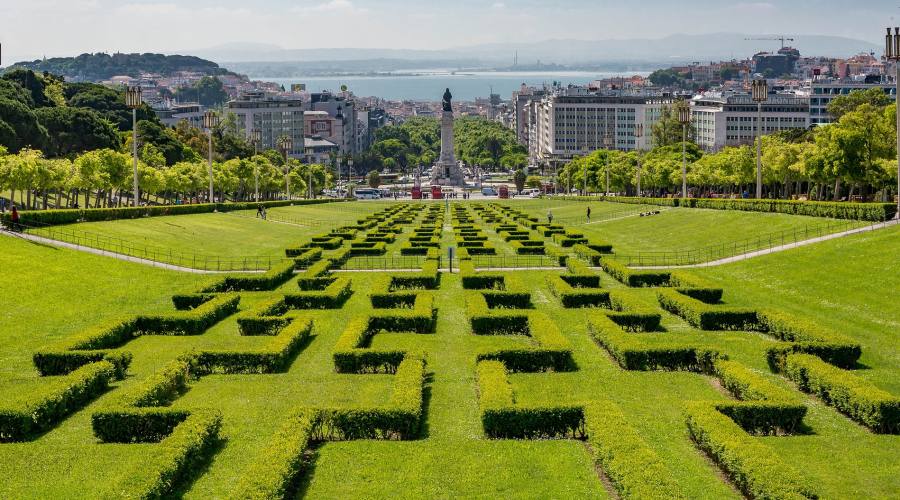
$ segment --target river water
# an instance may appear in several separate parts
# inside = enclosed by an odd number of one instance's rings
[[[330,77],[317,77],[269,78],[259,75],[253,75],[252,79],[277,82],[288,89],[295,83],[306,84],[307,90],[313,92],[325,90],[340,91],[341,85],[345,85],[356,95],[362,97],[375,96],[390,100],[412,100],[439,101],[445,88],[450,88],[455,100],[472,101],[479,97],[487,98],[492,91],[498,94],[504,99],[510,99],[512,92],[519,89],[522,83],[532,86],[539,86],[557,81],[564,85],[571,84],[584,85],[594,80],[613,77],[629,77],[635,75],[648,76],[648,72],[611,73],[605,72],[465,72],[459,73],[423,71],[417,74],[365,76]]]

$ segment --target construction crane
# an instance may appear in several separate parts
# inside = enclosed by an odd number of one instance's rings
[[[780,41],[782,50],[785,46],[785,42],[788,41],[792,42],[796,39],[783,36],[777,36],[779,37],[774,37],[762,38],[764,37],[756,38],[745,38],[746,41]]]

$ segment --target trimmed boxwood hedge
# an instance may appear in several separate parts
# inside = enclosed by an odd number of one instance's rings
[[[266,291],[273,290],[293,277],[295,266],[295,261],[291,260],[280,263],[275,265],[265,273],[261,274],[256,274],[228,276],[217,280],[203,287],[199,292],[205,294],[226,292],[249,291]]]
[[[236,311],[240,300],[240,295],[228,293],[220,295],[190,311],[163,315],[124,317],[115,318],[89,328],[71,337],[39,350],[33,356],[33,362],[41,375],[58,375],[68,373],[88,363],[106,359],[114,364],[116,376],[122,378],[131,360],[131,355],[126,353],[112,353],[107,350],[118,348],[140,335],[199,335],[215,324]]]
[[[643,198],[609,197],[604,200],[613,202],[693,208],[778,213],[842,219],[863,220],[877,222],[888,220],[894,217],[897,208],[895,204],[887,203],[857,203],[813,201],[738,199],[716,199],[692,198],[684,200],[676,198]]]
[[[780,311],[768,309],[764,309],[757,312],[760,329],[777,338],[791,343],[778,345],[768,349],[767,358],[771,367],[777,371],[783,366],[783,358],[789,353],[806,353],[815,355],[836,366],[844,368],[852,368],[856,366],[861,353],[861,345],[850,338],[822,326],[817,323]]]
[[[100,495],[101,498],[162,498],[171,495],[182,481],[196,470],[207,458],[219,441],[222,419],[219,411],[203,409],[191,412],[158,446],[152,453],[148,453],[116,482],[110,485],[107,490]]]
[[[560,300],[564,308],[610,307],[609,294],[611,293],[607,290],[603,290],[596,287],[573,287],[570,279],[577,280],[576,275],[569,276],[549,275],[545,278],[552,294]],[[599,284],[599,276],[594,276],[597,280],[597,284]]]
[[[664,500],[685,498],[672,474],[663,461],[650,447],[640,434],[629,422],[618,406],[609,401],[599,401],[586,404],[584,410],[585,430],[587,434],[587,443],[596,464],[600,466],[618,493],[621,498],[654,499]]]
[[[783,373],[798,385],[801,390],[817,395],[827,403],[858,422],[878,433],[900,434],[900,399],[848,371],[834,367],[815,356],[804,354],[791,354],[785,357]]]
[[[296,493],[299,479],[303,471],[305,463],[303,454],[309,447],[312,440],[314,430],[319,418],[319,410],[303,408],[291,415],[265,447],[259,459],[253,461],[240,478],[234,490],[228,498],[235,500],[260,499],[273,499],[292,498]]]
[[[606,258],[602,260],[601,265],[604,271],[619,281],[631,287],[647,287],[664,286],[669,283],[670,273],[665,271],[632,270],[622,263],[613,259]]]
[[[562,436],[580,438],[584,436],[584,420],[582,407],[576,405],[562,406],[541,405],[537,406],[515,406],[511,387],[508,380],[506,368],[501,361],[479,361],[477,368],[477,375],[480,398],[481,418],[484,431],[488,437],[507,439],[532,439],[549,438]]]
[[[610,354],[624,369],[644,371],[655,370],[668,370],[687,371],[707,374],[712,373],[714,362],[723,356],[713,348],[693,346],[658,344],[648,344],[642,341],[639,336],[625,332],[621,327],[605,314],[595,313],[589,316],[588,331],[592,338]]]
[[[780,460],[771,448],[746,433],[740,426],[710,403],[704,402],[695,402],[686,404],[688,430],[696,445],[705,452],[723,469],[738,488],[749,498],[780,498],[813,499],[818,497],[814,487],[792,466]]]
[[[683,294],[674,289],[659,289],[656,294],[662,308],[685,319],[690,325],[703,330],[712,330],[716,331],[727,330],[747,331],[756,329],[758,324],[756,310],[729,308],[710,305]]]
[[[229,203],[130,207],[87,209],[61,209],[26,211],[20,211],[20,220],[21,224],[44,226],[66,224],[78,222],[106,221],[122,219],[130,219],[159,216],[196,214],[201,213],[224,212],[253,209],[260,205],[270,208],[293,205],[305,205],[340,202],[337,198],[316,200],[275,201],[254,203]],[[11,221],[9,212],[0,215],[3,224],[8,226]]]
[[[295,293],[288,293],[284,294],[283,299],[285,306],[289,309],[300,309],[304,310],[317,309],[340,309],[348,299],[352,296],[351,279],[343,276],[337,278],[328,285],[324,290],[318,291],[303,291]]]
[[[48,430],[68,416],[99,396],[108,389],[110,381],[115,377],[116,368],[109,361],[100,361],[85,365],[64,376],[43,379],[41,387],[12,396],[0,403],[0,442],[11,442],[28,440]]]

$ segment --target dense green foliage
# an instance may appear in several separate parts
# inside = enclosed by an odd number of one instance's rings
[[[376,140],[368,152],[364,153],[354,168],[364,172],[386,168],[394,171],[409,172],[420,165],[426,168],[434,164],[440,154],[440,125],[438,119],[428,118],[412,118],[398,125],[387,126],[377,131]],[[517,143],[514,132],[498,123],[479,118],[465,117],[454,120],[455,153],[458,159],[470,164],[496,169],[520,167],[526,164],[525,149]]]
[[[25,69],[37,72],[47,72],[60,75],[71,79],[94,80],[104,80],[115,76],[124,75],[138,77],[143,73],[156,73],[167,77],[181,71],[199,72],[210,75],[221,75],[229,73],[211,61],[192,56],[155,54],[151,53],[120,53],[108,54],[99,52],[92,54],[87,53],[74,57],[45,58],[40,60],[19,62],[12,65],[8,70]]]

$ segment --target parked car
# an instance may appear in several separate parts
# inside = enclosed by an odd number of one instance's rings
[[[354,196],[358,199],[362,200],[365,199],[381,199],[381,194],[378,189],[366,188],[357,188],[354,192]]]
[[[481,191],[483,196],[496,196],[498,195],[498,191],[492,187],[483,187]]]

